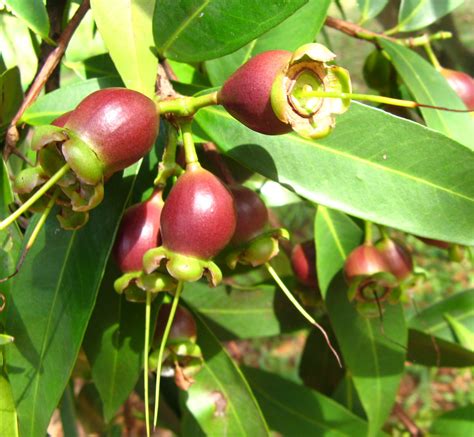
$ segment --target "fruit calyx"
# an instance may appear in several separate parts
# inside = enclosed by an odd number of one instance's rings
[[[166,261],[166,268],[171,275],[178,280],[191,282],[200,279],[204,273],[214,287],[223,277],[218,267],[211,259],[227,245],[232,237],[236,224],[236,214],[232,194],[216,176],[201,167],[199,163],[194,162],[187,165],[185,173],[181,175],[167,197],[161,216],[161,233],[163,246],[149,250],[144,257],[144,269],[149,274],[159,267],[162,261]]]

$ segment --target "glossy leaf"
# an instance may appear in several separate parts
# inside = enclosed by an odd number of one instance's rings
[[[150,97],[154,96],[155,83],[157,73],[158,59],[151,49],[153,45],[152,20],[155,1],[149,0],[118,0],[114,1],[112,13],[110,1],[106,0],[91,0],[91,6],[95,21],[118,71],[127,88],[136,90]]]
[[[395,68],[415,100],[420,103],[456,109],[466,109],[461,99],[449,85],[444,77],[429,63],[414,51],[380,37],[379,42],[381,46],[388,54]],[[441,132],[473,150],[474,150],[474,123],[468,113],[457,113],[425,108],[420,108],[422,115],[428,126]]]
[[[329,317],[340,347],[345,365],[351,374],[360,399],[369,420],[369,435],[375,435],[381,428],[391,411],[403,373],[407,341],[408,337],[403,312],[401,305],[384,304],[383,327],[378,317],[370,319],[362,316],[348,300],[345,286],[338,282],[334,282],[328,292],[326,301]]]
[[[275,26],[281,22],[309,0],[263,0],[256,2],[252,0],[156,0],[153,28],[156,46],[162,56],[181,62],[197,62],[222,56],[238,49]]]
[[[124,86],[120,79],[113,77],[106,77],[104,78],[92,79],[74,84],[63,88],[58,89],[42,96],[26,110],[21,121],[31,125],[38,125],[47,124],[66,112],[74,109],[80,101],[93,92],[103,88],[118,86]]]
[[[108,54],[104,53],[99,55],[93,56],[82,61],[63,61],[63,64],[67,67],[71,69],[83,80],[95,78],[107,77],[114,76],[118,77],[119,75],[111,58]]]
[[[244,367],[243,371],[249,382],[251,387],[255,394],[271,429],[282,435],[317,436],[344,436],[367,435],[368,429],[368,424],[333,400],[317,392],[285,379],[278,375],[254,368]]]
[[[19,437],[18,423],[18,419],[15,407],[15,403],[13,398],[11,389],[6,372],[5,373],[2,350],[0,347],[0,436]]]
[[[25,22],[27,26],[44,39],[51,41],[49,38],[49,33],[50,27],[48,15],[43,0],[4,0],[4,2],[13,12],[17,16]]]
[[[388,0],[357,0],[358,5],[360,12],[360,16],[359,23],[361,24],[375,17],[384,9],[388,2]]]
[[[7,362],[10,381],[20,420],[20,428],[22,436],[44,435],[51,416],[59,401],[72,371],[94,304],[121,215],[128,200],[139,165],[128,168],[123,178],[119,173],[108,182],[104,201],[96,210],[92,211],[89,223],[79,231],[62,231],[54,214],[49,218],[28,255],[19,274],[12,280],[15,293],[7,315],[7,330],[16,340],[8,349]]]
[[[471,404],[452,410],[437,417],[433,422],[430,428],[430,436],[435,437],[441,437],[445,436],[456,437],[465,437],[473,434],[474,430],[473,418],[474,416],[474,404]]]
[[[464,325],[448,314],[445,314],[445,318],[452,330],[457,339],[459,344],[460,344],[465,348],[469,350],[474,350],[474,333],[470,330]]]
[[[23,99],[23,94],[21,84],[20,72],[18,68],[14,67],[0,74],[0,135],[3,136],[9,123],[18,109]]]
[[[472,331],[474,331],[474,309],[473,305],[474,297],[474,289],[470,289],[456,294],[444,299],[437,303],[423,310],[410,319],[409,323],[409,327],[448,341],[456,342],[456,338],[445,317],[447,315],[466,326]]]
[[[222,339],[240,338],[240,339],[272,336],[307,326],[305,321],[297,311],[289,304],[287,300],[275,285],[261,285],[252,289],[240,289],[223,286],[211,289],[205,283],[193,283],[186,286],[183,297],[190,306],[205,317],[206,321],[216,334]]]
[[[145,308],[143,304],[127,302],[124,297],[117,294],[113,287],[113,282],[121,274],[114,264],[110,262],[104,277],[102,284],[83,344],[86,355],[91,366],[92,377],[103,404],[104,419],[109,422],[134,388],[140,375],[143,364],[143,357]]]
[[[296,12],[280,24],[261,36],[235,52],[220,58],[208,61],[205,64],[212,85],[217,86],[223,84],[226,79],[239,67],[249,59],[259,53],[269,50],[284,50],[293,51],[304,44],[309,43],[314,41],[322,26],[326,17],[330,1],[328,0],[309,0],[307,4],[302,7]]]
[[[417,30],[428,26],[449,13],[464,2],[464,0],[402,0],[400,7],[398,19],[398,23],[396,27],[397,31],[407,32]]]
[[[474,351],[466,349],[457,344],[443,340],[415,329],[409,329],[409,341],[407,357],[408,360],[420,365],[442,367],[467,367],[474,366]]]
[[[266,423],[259,406],[242,373],[219,342],[207,325],[202,317],[195,313],[195,317],[198,329],[197,333],[198,343],[204,356],[204,365],[200,371],[195,377],[195,382],[188,391],[186,395],[186,405],[206,435],[259,436],[267,436],[269,432]]]
[[[36,73],[38,64],[38,60],[28,27],[19,19],[3,12],[0,16],[0,52],[3,60],[7,68],[12,68],[16,66],[20,69],[22,88],[25,90],[33,79]]]
[[[319,206],[316,214],[315,223],[315,235],[317,259],[317,271],[318,281],[322,296],[325,298],[327,290],[331,281],[342,268],[349,253],[360,244],[363,235],[362,231],[354,222],[350,217],[341,212],[327,208],[323,206]]]
[[[352,215],[418,235],[469,245],[474,243],[474,236],[470,217],[474,216],[474,156],[471,151],[441,134],[416,124],[364,105],[353,103],[347,113],[338,118],[336,129],[327,137],[320,140],[309,140],[293,134],[277,136],[266,136],[253,132],[236,121],[224,111],[214,107],[200,110],[195,117],[199,125],[224,152],[249,168],[292,189],[306,199]]]

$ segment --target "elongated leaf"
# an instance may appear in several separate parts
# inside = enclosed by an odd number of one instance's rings
[[[388,0],[357,0],[358,5],[360,10],[360,16],[359,23],[361,24],[375,17],[384,9],[388,2]]]
[[[445,318],[449,324],[455,335],[457,339],[459,344],[460,344],[465,348],[469,350],[474,351],[474,333],[470,330],[464,325],[448,314],[445,314]]]
[[[5,4],[10,7],[14,14],[24,21],[28,27],[32,29],[35,33],[39,34],[42,38],[50,41],[49,36],[50,25],[48,16],[44,2],[41,0],[4,0]]]
[[[471,151],[442,135],[419,125],[390,115],[382,111],[359,104],[353,104],[347,113],[338,118],[335,130],[326,138],[312,141],[292,134],[279,136],[267,136],[256,133],[244,127],[224,111],[214,107],[201,110],[196,116],[197,123],[213,141],[231,157],[253,170],[292,189],[303,197],[320,204],[366,219],[419,235],[469,245],[474,243],[474,236],[470,217],[474,216],[474,156]]]
[[[195,382],[187,392],[186,405],[206,435],[259,436],[267,436],[269,432],[263,415],[243,375],[208,327],[202,317],[195,313],[195,317],[198,329],[197,333],[198,343],[202,351],[204,359],[204,366],[195,377]]]
[[[12,68],[16,66],[20,69],[22,88],[25,90],[33,79],[36,73],[38,62],[37,56],[35,50],[28,27],[21,21],[17,18],[3,12],[0,16],[0,51],[3,61],[7,68]]]
[[[369,436],[377,433],[385,422],[392,408],[400,381],[403,374],[406,347],[408,337],[403,312],[401,305],[385,305],[383,317],[383,329],[379,318],[368,319],[362,316],[348,300],[345,286],[340,283],[333,283],[327,294],[326,300],[329,316],[343,356],[344,362],[351,374],[360,399],[369,419]]]
[[[127,302],[123,296],[119,296],[113,288],[113,281],[121,274],[113,263],[109,263],[88,328],[84,341],[84,349],[91,366],[92,377],[102,400],[105,420],[109,422],[134,388],[140,375],[143,364],[145,306],[140,304]]]
[[[21,121],[31,125],[38,125],[47,124],[66,112],[74,109],[81,100],[93,92],[103,88],[118,86],[124,86],[120,79],[113,77],[92,79],[74,84],[63,88],[58,89],[42,96],[26,110]]]
[[[463,102],[449,85],[444,77],[430,64],[418,54],[407,48],[384,39],[379,39],[381,46],[389,55],[396,70],[417,102],[425,104],[457,109],[465,109]],[[474,150],[474,124],[468,113],[457,113],[424,108],[420,108],[421,112],[428,126],[439,131]]]
[[[329,0],[309,0],[307,4],[302,7],[296,12],[280,24],[242,48],[235,52],[220,58],[206,62],[205,65],[213,86],[221,85],[236,69],[250,58],[261,52],[269,50],[284,50],[293,51],[304,44],[313,42],[324,22],[330,2]]]
[[[261,0],[257,2],[250,0],[156,0],[153,29],[156,46],[162,55],[181,62],[197,62],[222,56],[236,50],[267,31],[281,22],[309,0]]]
[[[111,5],[109,0],[91,0],[91,6],[95,21],[118,71],[123,81],[127,87],[141,92],[150,97],[154,97],[154,88],[157,71],[158,59],[151,49],[153,45],[152,24],[152,19],[155,0],[115,0],[113,4],[113,13],[111,13]]]
[[[216,334],[222,339],[239,338],[243,339],[276,335],[306,326],[305,320],[301,316],[290,304],[275,285],[262,285],[255,289],[238,289],[222,286],[211,289],[204,283],[194,283],[188,285],[183,296],[187,303],[196,311],[203,315]]]
[[[118,77],[119,75],[112,60],[108,54],[104,53],[99,55],[93,56],[82,61],[63,61],[63,65],[71,69],[83,80],[105,77]]]
[[[407,357],[408,360],[420,365],[442,367],[467,367],[474,366],[474,351],[468,350],[457,344],[443,340],[415,329],[409,329],[409,343]]]
[[[256,395],[258,401],[271,428],[282,435],[315,436],[344,436],[367,435],[368,429],[367,423],[347,410],[335,401],[317,392],[284,379],[280,376],[261,370],[244,366],[243,371]]]
[[[18,419],[15,407],[15,404],[7,375],[4,369],[4,366],[2,349],[0,348],[0,436],[19,437],[18,423]]]
[[[337,273],[343,266],[348,255],[361,241],[363,235],[361,229],[345,214],[335,210],[332,210],[323,206],[319,206],[317,212],[315,220],[315,233],[317,260],[316,259],[318,281],[322,296],[325,298],[327,290],[331,281]]]
[[[6,128],[18,109],[23,99],[23,94],[21,84],[20,72],[18,68],[14,67],[3,72],[0,76],[0,136],[5,133]]]
[[[454,437],[464,437],[473,435],[474,431],[474,424],[473,420],[474,416],[474,404],[470,404],[463,407],[455,409],[439,416],[432,423],[430,430],[430,436],[437,437],[447,436]]]
[[[449,13],[464,2],[464,0],[402,0],[399,12],[398,23],[396,27],[397,31],[404,31],[402,32],[412,31],[426,27]]]
[[[466,326],[472,331],[474,331],[474,289],[470,289],[446,298],[435,304],[425,309],[413,317],[409,322],[409,327],[448,341],[455,342],[457,341],[445,318],[445,315],[448,315],[460,323]]]
[[[68,380],[80,347],[94,304],[121,215],[128,200],[139,165],[127,169],[125,178],[118,174],[108,182],[104,201],[96,210],[92,211],[89,223],[79,231],[62,231],[54,215],[49,218],[28,255],[20,272],[12,281],[15,292],[7,316],[7,331],[15,337],[15,342],[8,349],[7,362],[10,381],[20,420],[21,436],[44,436],[50,418],[61,397]]]

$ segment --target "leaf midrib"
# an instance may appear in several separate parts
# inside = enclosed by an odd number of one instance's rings
[[[354,155],[326,146],[324,146],[320,143],[316,141],[312,141],[299,137],[295,134],[288,134],[286,135],[282,135],[282,138],[290,136],[292,141],[298,142],[318,148],[321,150],[332,154],[339,155],[352,160],[364,163],[368,166],[372,167],[395,174],[403,178],[413,180],[423,185],[426,185],[437,190],[445,192],[449,194],[474,203],[474,198],[469,197],[461,193],[456,192],[449,189],[413,175],[388,167],[382,165]],[[212,112],[222,117],[234,120],[232,116],[223,111],[208,107],[203,109],[202,111]]]

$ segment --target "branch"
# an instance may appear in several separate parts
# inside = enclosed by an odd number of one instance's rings
[[[419,437],[423,436],[423,432],[421,430],[412,420],[406,413],[400,404],[396,403],[393,408],[393,413],[400,421],[406,428],[409,433],[411,437]]]
[[[9,125],[6,136],[6,144],[4,152],[5,161],[15,146],[19,139],[19,134],[16,126],[26,110],[36,99],[44,86],[58,65],[76,29],[90,7],[90,0],[84,0],[72,18],[67,25],[57,42],[57,46],[48,56],[44,64],[36,77],[22,103]]]

